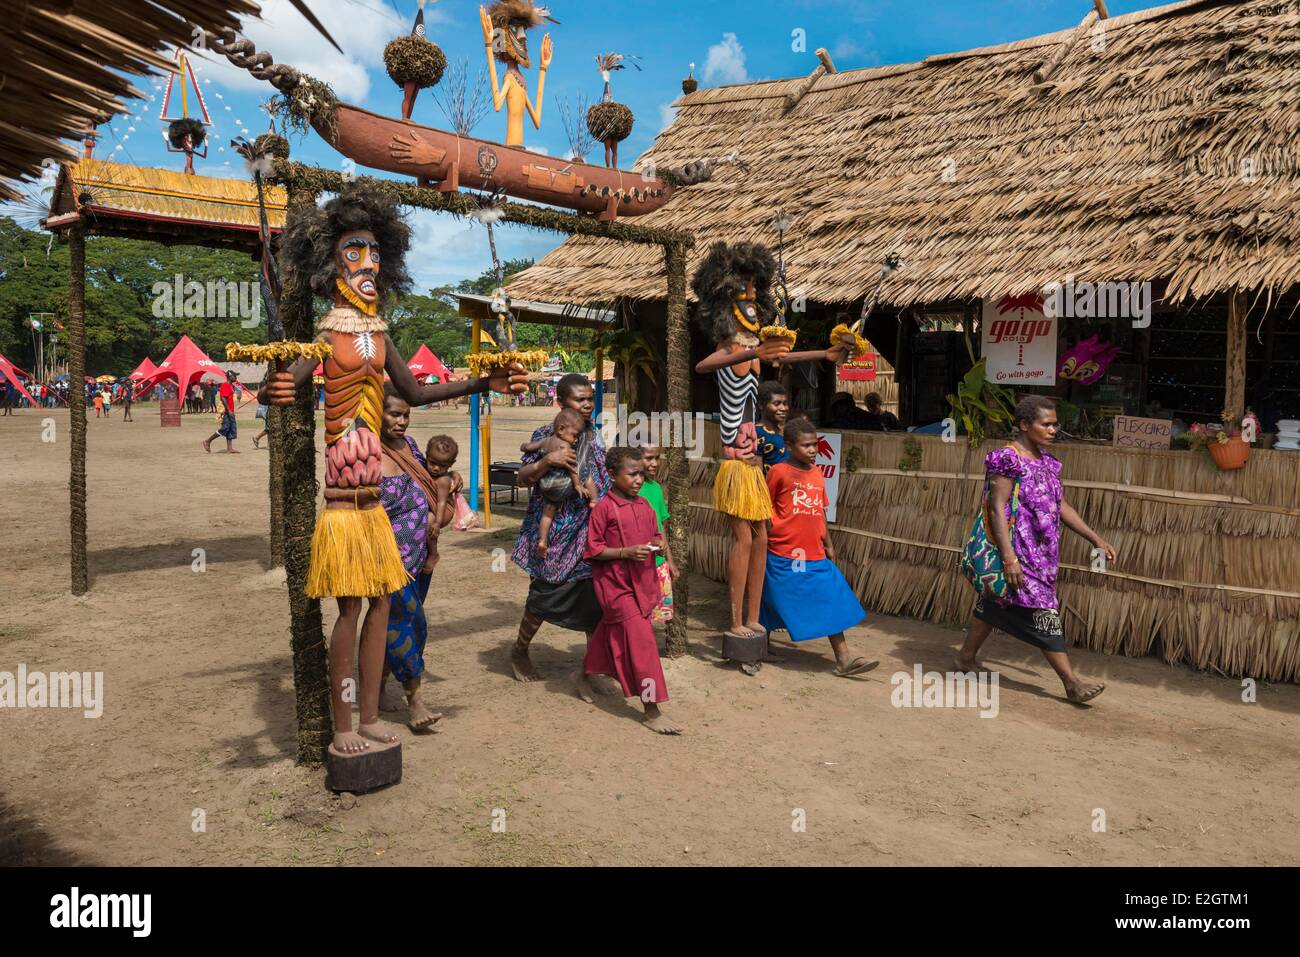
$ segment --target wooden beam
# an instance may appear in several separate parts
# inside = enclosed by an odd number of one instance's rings
[[[624,242],[657,245],[675,244],[689,247],[693,245],[693,236],[687,233],[629,224],[623,221],[600,222],[596,218],[546,207],[504,201],[495,205],[502,210],[504,221],[566,234],[606,238]],[[464,192],[441,193],[437,188],[408,182],[364,176],[354,178],[356,183],[373,187],[397,200],[402,205],[450,213],[467,218],[480,211],[480,201],[475,195]],[[340,192],[348,183],[342,173],[277,159],[271,181],[286,187],[317,192]]]
[[[71,550],[70,554],[72,595],[84,595],[88,590],[87,529],[86,504],[86,437],[87,433],[85,375],[85,320],[84,299],[85,277],[85,233],[81,225],[73,225],[67,232],[70,252],[68,344],[69,371],[70,451],[70,478],[69,487]]]
[[[1110,15],[1109,15],[1105,0],[1093,0],[1095,11],[1101,19],[1108,19]]]
[[[690,564],[690,472],[683,435],[674,436],[674,442],[663,450],[668,509],[670,514],[669,541],[674,561],[681,574],[674,584],[674,616],[667,626],[667,652],[673,658],[687,653],[688,575]],[[691,419],[691,337],[687,319],[686,280],[686,247],[674,244],[665,246],[664,253],[667,282],[666,358],[668,412],[680,414],[684,430]]]
[[[1088,12],[1075,29],[1066,37],[1058,43],[1052,56],[1046,63],[1034,72],[1033,77],[1035,83],[1040,84],[1049,79],[1060,65],[1069,51],[1081,37],[1098,19],[1099,15],[1097,9]]]
[[[1226,331],[1226,365],[1224,411],[1225,417],[1235,425],[1239,425],[1245,412],[1246,351],[1248,302],[1246,292],[1235,289],[1230,295]]]

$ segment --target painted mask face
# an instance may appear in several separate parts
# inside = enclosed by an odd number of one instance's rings
[[[503,27],[498,27],[494,30],[493,43],[493,51],[502,60],[515,62],[521,67],[526,68],[530,66],[526,37],[527,23],[522,20],[511,20]]]
[[[367,230],[358,230],[342,234],[337,245],[339,278],[356,298],[369,305],[374,305],[378,299],[377,279],[380,268],[380,257],[378,245],[373,233]]]
[[[745,289],[739,293],[733,305],[735,317],[740,328],[751,333],[757,332],[760,326],[756,300],[756,294],[753,282],[751,280],[746,283]]]

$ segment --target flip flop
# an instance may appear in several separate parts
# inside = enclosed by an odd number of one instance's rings
[[[1078,704],[1083,704],[1099,696],[1105,689],[1105,683],[1099,683],[1091,692],[1085,695],[1077,695],[1072,691],[1067,691],[1067,698],[1071,703]]]
[[[750,676],[755,676],[761,671],[761,662],[744,662],[746,663],[741,663],[740,668],[744,673]]]
[[[878,660],[870,661],[864,657],[858,656],[853,659],[848,665],[843,668],[836,667],[833,672],[836,676],[843,677],[847,677],[865,673],[875,669],[880,663]]]

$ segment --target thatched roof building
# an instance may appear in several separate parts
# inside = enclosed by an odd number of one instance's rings
[[[1282,291],[1300,282],[1300,137],[1300,17],[1295,0],[1190,0],[1018,42],[936,56],[914,63],[801,78],[700,90],[676,101],[677,118],[638,164],[666,166],[739,149],[753,170],[724,169],[710,182],[681,191],[664,207],[643,217],[645,225],[689,231],[696,235],[690,269],[716,239],[774,242],[773,214],[782,207],[795,219],[786,241],[791,284],[804,288],[811,303],[853,303],[868,294],[885,254],[898,251],[907,265],[884,285],[882,302],[899,306],[970,300],[1035,289],[1071,275],[1083,281],[1164,280],[1166,300],[1197,298],[1236,287]],[[576,236],[511,281],[513,297],[561,302],[663,299],[663,260],[656,249]]]

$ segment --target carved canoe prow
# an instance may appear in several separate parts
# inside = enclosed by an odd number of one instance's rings
[[[333,136],[318,128],[318,132],[341,153],[359,165],[436,182],[440,191],[451,192],[463,186],[589,213],[603,221],[650,212],[665,203],[675,188],[663,179],[555,157],[457,134],[378,114],[340,102],[335,110]]]

